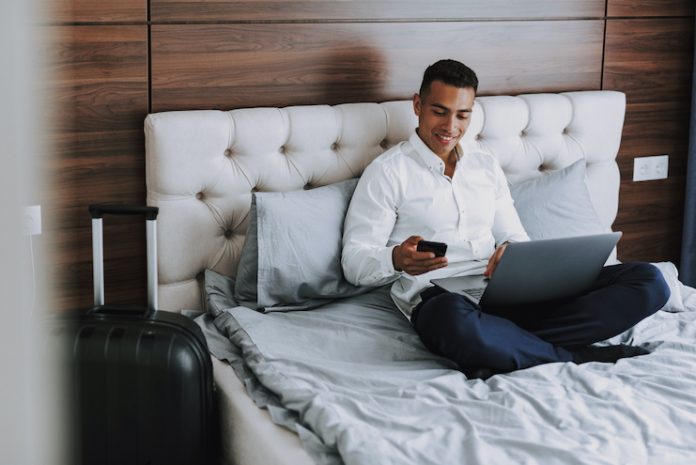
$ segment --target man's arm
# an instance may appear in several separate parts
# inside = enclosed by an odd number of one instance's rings
[[[489,259],[488,265],[484,275],[491,276],[504,253],[508,242],[519,242],[528,241],[529,237],[524,228],[520,220],[510,193],[505,176],[500,166],[496,163],[495,167],[497,178],[496,211],[492,231],[494,237],[498,245]]]
[[[519,242],[528,241],[529,237],[522,224],[515,208],[514,203],[507,182],[506,178],[499,164],[496,161],[495,165],[497,188],[495,206],[496,210],[492,230],[493,235],[498,245],[508,242]]]
[[[491,277],[504,252],[509,242],[505,242],[497,246],[495,250],[489,259],[487,267],[483,274],[483,275],[487,277]]]
[[[365,170],[357,185],[347,212],[344,226],[342,260],[344,275],[348,281],[356,285],[378,285],[385,284],[397,278],[400,274],[394,267],[392,260],[393,246],[387,246],[396,221],[396,213],[398,197],[398,187],[393,184],[399,181],[386,172],[386,167],[374,161]]]
[[[401,182],[403,177],[378,162],[373,162],[365,170],[354,192],[346,217],[344,226],[342,264],[346,280],[357,285],[382,285],[394,280],[402,273],[417,275],[446,266],[448,262],[447,257],[437,257],[431,252],[420,252],[416,250],[417,244],[422,238],[418,236],[409,237],[399,244],[393,244],[392,235],[397,219],[398,206],[401,201]]]

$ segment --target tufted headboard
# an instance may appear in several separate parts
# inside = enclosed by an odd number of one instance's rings
[[[172,311],[202,308],[202,272],[207,268],[234,277],[245,235],[252,192],[309,189],[360,175],[367,164],[385,149],[408,138],[417,124],[410,100],[393,102],[241,109],[229,111],[185,111],[150,114],[145,121],[147,203],[160,208],[158,227],[159,308]],[[625,94],[611,91],[586,91],[557,94],[477,97],[470,127],[463,140],[464,146],[481,148],[495,154],[511,182],[540,175],[542,171],[560,169],[581,158],[586,159],[588,188],[601,221],[609,230],[616,216],[618,203],[619,173],[615,160],[620,143],[625,109]]]

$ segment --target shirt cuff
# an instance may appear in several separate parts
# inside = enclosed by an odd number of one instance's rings
[[[392,256],[393,256],[393,249],[398,246],[398,244],[393,246],[384,248],[378,251],[376,257],[380,264],[380,267],[378,271],[380,274],[379,278],[385,278],[389,277],[398,276],[404,272],[395,269]]]
[[[505,243],[522,242],[526,242],[531,240],[527,234],[522,234],[516,233],[518,234],[512,234],[502,238],[499,242],[497,242],[496,246],[499,246]]]

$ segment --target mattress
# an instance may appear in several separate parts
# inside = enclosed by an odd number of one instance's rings
[[[183,312],[195,318],[205,336],[211,353],[215,390],[215,398],[219,428],[219,437],[220,465],[310,465],[314,463],[302,445],[299,436],[288,428],[279,425],[272,418],[266,401],[260,396],[254,402],[250,394],[259,390],[258,386],[254,386],[241,361],[241,352],[215,327],[213,318],[209,315],[198,312]]]
[[[268,410],[258,408],[246,392],[244,387],[229,363],[213,357],[213,369],[216,388],[216,404],[220,413],[220,436],[221,464],[230,465],[310,465],[314,463],[302,446],[298,436],[289,430],[273,423]]]

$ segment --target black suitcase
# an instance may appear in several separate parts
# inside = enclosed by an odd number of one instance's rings
[[[157,310],[156,207],[135,207],[116,205],[91,205],[93,246],[95,307],[89,311],[63,318],[54,327],[67,345],[73,410],[74,462],[89,465],[184,465],[211,464],[216,458],[216,424],[214,420],[212,366],[205,339],[198,325],[189,318],[175,313]],[[107,214],[145,214],[147,222],[148,307],[120,307],[104,304],[102,237],[102,215]]]

